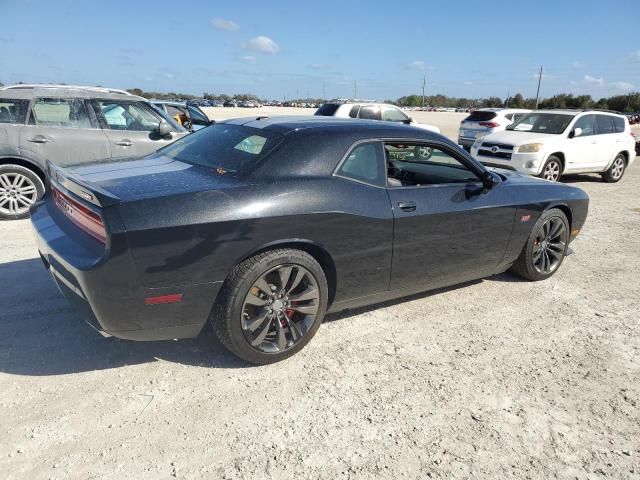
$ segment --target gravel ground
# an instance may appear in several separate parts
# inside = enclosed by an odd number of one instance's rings
[[[307,348],[286,362],[264,367],[248,367],[223,350],[208,328],[198,339],[175,342],[137,343],[101,338],[61,298],[37,256],[28,221],[0,222],[0,478],[6,479],[325,478],[536,478],[640,478],[640,165],[634,165],[619,184],[602,184],[597,176],[575,176],[565,180],[586,190],[591,198],[590,217],[559,273],[543,283],[528,283],[508,274],[371,308],[330,316]],[[451,136],[461,114],[419,114]]]

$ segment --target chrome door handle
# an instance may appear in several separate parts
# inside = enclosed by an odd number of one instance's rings
[[[122,140],[115,143],[120,146],[128,147],[132,146],[132,142],[129,140]]]
[[[36,135],[36,136],[29,139],[27,140],[34,143],[36,143],[43,144],[49,142],[49,139],[41,135]]]
[[[416,210],[416,203],[414,202],[399,202],[398,205],[399,209],[406,212],[412,212]]]

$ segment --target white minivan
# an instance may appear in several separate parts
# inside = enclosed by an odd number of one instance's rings
[[[557,110],[540,110],[526,114],[509,126],[505,131],[491,134],[476,140],[471,149],[471,154],[484,165],[510,169],[541,177],[547,180],[556,181],[564,174],[575,173],[600,173],[605,182],[616,182],[621,179],[626,169],[635,160],[635,139],[631,131],[627,118],[623,115],[605,111]]]

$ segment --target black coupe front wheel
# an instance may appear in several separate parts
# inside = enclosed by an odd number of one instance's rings
[[[212,322],[217,336],[227,348],[242,359],[255,364],[268,364],[288,358],[304,347],[312,338],[321,324],[327,307],[328,289],[325,274],[316,260],[306,252],[292,249],[279,249],[265,252],[250,258],[235,267],[225,283],[214,308]]]
[[[519,257],[510,269],[515,273],[528,280],[534,281],[543,280],[554,274],[559,268],[562,263],[567,251],[569,238],[569,224],[566,216],[560,209],[550,209],[542,214],[536,223]]]

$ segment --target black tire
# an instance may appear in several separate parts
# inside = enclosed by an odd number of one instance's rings
[[[5,220],[17,220],[29,217],[29,207],[34,203],[42,198],[45,192],[45,186],[41,178],[33,171],[23,166],[11,164],[0,165],[0,219]],[[16,178],[21,185],[14,184]]]
[[[539,176],[539,177],[549,181],[556,182],[559,180],[562,174],[562,162],[558,156],[554,155],[550,155],[545,164]]]
[[[615,183],[619,181],[623,176],[626,170],[626,160],[623,154],[619,153],[613,161],[609,169],[602,174],[602,178],[604,182],[609,183]]]
[[[525,279],[532,281],[539,281],[548,278],[558,271],[565,257],[568,246],[568,241],[570,237],[570,227],[566,216],[560,209],[551,209],[544,212],[536,222],[526,242],[520,255],[510,270],[517,275]],[[555,226],[558,222],[562,223],[562,231],[561,246],[553,242],[541,242],[541,233],[544,237],[544,226],[550,224]],[[541,248],[553,254],[547,253],[547,259],[552,258],[553,262],[552,267],[547,271],[536,264],[536,257]],[[547,245],[553,245],[553,247],[547,247]]]
[[[304,251],[292,249],[274,249],[256,255],[242,262],[233,269],[224,284],[213,309],[211,319],[214,331],[223,345],[240,358],[252,364],[262,365],[281,361],[293,355],[303,348],[313,337],[323,320],[328,302],[328,285],[323,269],[313,257]],[[252,345],[246,335],[247,330],[242,328],[246,318],[244,309],[251,290],[255,287],[258,281],[281,266],[301,267],[311,274],[318,290],[317,311],[308,328],[294,344],[291,338],[291,329],[287,330],[290,336],[286,340],[293,343],[281,351],[273,352],[266,352]],[[280,319],[278,317],[266,321],[277,330],[285,328]]]

